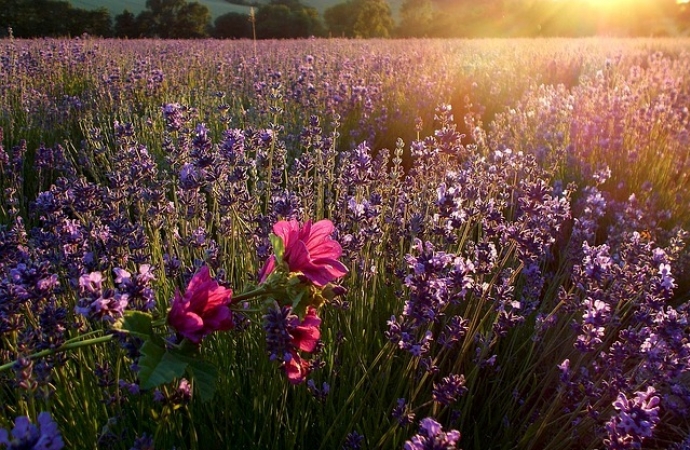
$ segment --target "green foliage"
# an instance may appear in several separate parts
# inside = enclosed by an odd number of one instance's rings
[[[206,29],[210,21],[210,13],[207,7],[195,2],[190,4],[184,0],[147,0],[147,10],[141,14],[150,13],[146,16],[146,26],[148,27],[150,35],[162,38],[186,38],[203,37],[206,33]]]
[[[68,36],[78,36],[86,33],[91,35],[107,37],[111,35],[111,18],[109,12],[103,8],[96,10],[86,10],[73,7],[70,2],[57,0],[6,0],[0,9],[0,28],[3,32],[11,26],[14,37],[27,38],[49,36],[53,37]]]
[[[416,37],[427,36],[433,34],[434,20],[436,12],[436,8],[432,0],[405,0],[401,8],[400,15],[401,19],[396,31],[397,35],[403,37]]]
[[[275,2],[260,7],[256,15],[256,25],[257,37],[261,39],[268,39],[303,38],[311,36],[323,36],[323,27],[316,9],[302,5],[299,1],[292,0],[286,1]]]
[[[114,32],[115,36],[122,38],[136,38],[141,34],[137,22],[136,16],[130,11],[125,9],[121,14],[115,17]]]
[[[353,28],[353,32],[356,37],[363,38],[385,38],[390,37],[394,24],[390,7],[386,0],[358,0],[358,11],[356,20]]]
[[[200,359],[198,347],[186,340],[174,348],[166,348],[165,342],[159,337],[154,334],[151,314],[136,311],[127,311],[123,318],[115,324],[114,328],[144,341],[140,349],[141,355],[138,364],[140,368],[139,377],[142,389],[152,389],[170,383],[186,374],[193,381],[195,392],[197,392],[203,403],[213,398],[216,388],[216,381],[218,377],[218,372],[215,366]]]
[[[330,35],[337,37],[377,38],[381,37],[385,38],[390,36],[395,24],[392,15],[390,6],[386,0],[351,0],[338,4],[326,10],[324,16]]]
[[[208,7],[197,2],[188,2],[184,0],[147,0],[146,5],[147,9],[143,11],[133,19],[133,14],[127,10],[115,17],[115,32],[118,37],[156,37],[166,39],[185,39],[209,37],[211,27],[211,15]]]
[[[240,13],[231,12],[218,17],[214,22],[213,32],[212,33],[213,37],[223,39],[230,38],[234,39],[247,38],[252,38],[252,28],[249,15]]]
[[[354,26],[357,16],[357,11],[355,3],[352,1],[345,1],[347,2],[337,4],[327,9],[324,13],[324,19],[330,36],[335,37],[354,37]]]
[[[140,349],[142,355],[138,364],[140,368],[139,375],[140,384],[143,389],[150,389],[165,384],[169,383],[183,375],[187,366],[187,361],[172,352],[167,351],[163,345],[148,339]]]

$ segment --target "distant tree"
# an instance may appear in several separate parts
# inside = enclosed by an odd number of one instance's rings
[[[0,10],[0,26],[5,30],[11,26],[15,37],[29,38],[47,36],[59,37],[64,36],[76,36],[86,33],[94,35],[107,36],[111,34],[110,14],[104,9],[93,11],[75,8],[68,1],[46,0],[4,0]]]
[[[25,6],[25,0],[5,0],[0,8],[0,27],[2,28],[0,31],[4,37],[7,33],[9,28],[12,28],[12,33],[16,36],[20,36],[23,30],[22,31],[23,22],[22,13]]]
[[[256,13],[256,27],[257,37],[261,39],[271,39],[300,38],[312,36],[320,36],[324,34],[323,26],[320,21],[318,13],[316,9],[305,6],[296,0],[278,0],[266,5],[261,6]]]
[[[531,0],[525,2],[514,17],[514,24],[517,23],[520,30],[518,34],[526,36],[563,37],[576,37],[596,34],[597,27],[603,22],[603,18],[591,9],[592,4],[588,1],[572,2],[555,2],[551,0]]]
[[[397,35],[403,37],[419,37],[428,36],[433,34],[434,17],[436,9],[432,0],[405,0],[401,6],[400,15],[401,20],[396,30]]]
[[[329,34],[334,37],[354,37],[354,26],[357,19],[357,6],[354,1],[348,1],[341,3],[339,3],[329,8],[324,11],[324,20]]]
[[[72,26],[74,31],[73,35],[77,35],[85,33],[92,36],[108,37],[112,36],[113,32],[110,14],[107,9],[103,8],[95,10],[86,10],[76,9],[74,16],[74,22]]]
[[[136,25],[142,35],[148,37],[171,38],[175,39],[204,37],[209,36],[211,15],[208,7],[197,2],[188,3],[184,0],[146,0],[146,9],[137,16]]]
[[[281,4],[268,4],[259,8],[256,14],[256,23],[257,37],[260,39],[267,39],[274,38],[281,39],[298,37],[293,35],[289,25],[291,13],[289,6]]]
[[[126,9],[123,12],[115,17],[114,34],[116,37],[127,38],[135,38],[140,36],[141,32],[138,27],[136,17],[133,13]]]
[[[363,38],[390,37],[392,31],[395,25],[389,3],[385,0],[357,0],[359,6],[358,10],[357,19],[355,22],[353,31],[355,36]]]
[[[294,13],[295,21],[302,29],[306,31],[304,37],[319,36],[326,36],[326,31],[321,20],[321,16],[318,10],[309,6],[305,6]]]
[[[389,37],[395,25],[390,7],[386,0],[351,0],[344,3],[337,4],[325,11],[324,16],[329,32],[332,36],[371,38],[376,37]]]
[[[230,39],[251,38],[252,36],[252,29],[249,15],[235,12],[230,12],[216,18],[212,34],[213,37],[221,39]]]
[[[174,38],[200,38],[209,36],[211,28],[211,14],[209,8],[197,2],[185,3],[180,9],[176,18],[175,24],[169,35]]]

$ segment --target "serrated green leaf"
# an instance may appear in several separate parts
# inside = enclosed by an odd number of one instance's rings
[[[152,318],[150,314],[144,312],[132,310],[127,310],[124,315],[123,318],[119,320],[115,326],[119,330],[140,338],[147,340],[153,335]]]
[[[188,362],[151,340],[147,340],[141,348],[142,355],[138,364],[140,368],[139,374],[140,384],[143,389],[150,389],[170,382],[183,375],[188,364]]]
[[[216,390],[216,385],[218,374],[217,368],[211,364],[200,360],[193,360],[187,367],[187,371],[193,381],[194,388],[202,402],[206,402],[212,400]]]
[[[278,236],[272,233],[270,236],[270,241],[273,247],[273,251],[276,259],[276,265],[280,265],[282,263],[285,250],[283,239]]]

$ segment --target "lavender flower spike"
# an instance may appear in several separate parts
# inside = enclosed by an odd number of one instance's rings
[[[60,450],[64,448],[64,444],[57,425],[52,419],[50,413],[46,412],[41,412],[38,417],[38,427],[30,422],[29,418],[25,416],[20,416],[16,418],[14,427],[11,432],[11,440],[9,432],[5,429],[0,429],[0,445],[4,445],[7,450],[17,450],[21,449],[36,450]]]
[[[456,450],[458,442],[461,436],[459,431],[455,430],[444,432],[442,426],[432,418],[427,417],[420,421],[419,433],[404,444],[404,450]]]

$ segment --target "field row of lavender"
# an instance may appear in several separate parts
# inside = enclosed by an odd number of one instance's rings
[[[75,40],[0,41],[0,448],[196,449],[201,448],[611,449],[690,448],[690,349],[688,317],[690,255],[688,251],[690,146],[690,55],[684,40],[345,41],[225,42]]]

